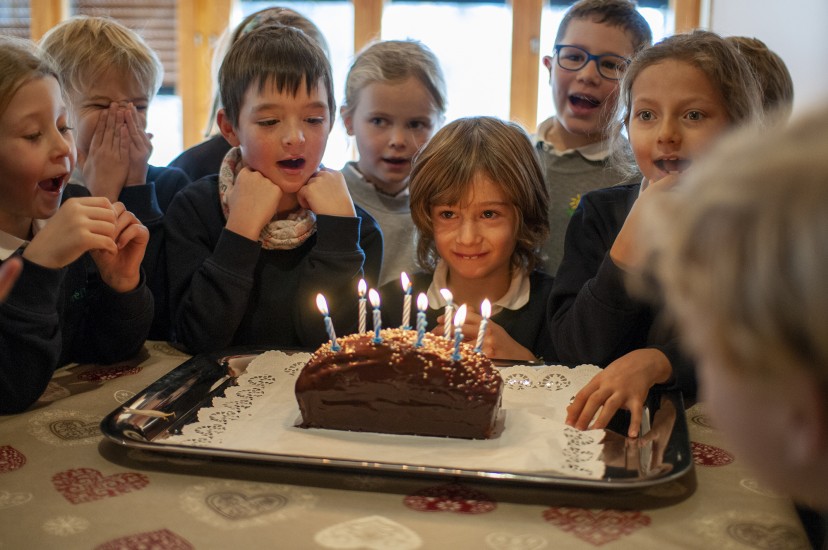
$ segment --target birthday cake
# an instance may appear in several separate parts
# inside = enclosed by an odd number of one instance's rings
[[[333,350],[333,342],[327,342],[315,351],[298,376],[294,391],[302,416],[301,427],[341,430],[477,439],[493,438],[502,392],[502,378],[485,355],[474,352],[473,347],[462,342],[457,346],[446,338],[429,333],[422,334],[419,346],[417,331],[394,328],[380,330],[378,343],[374,332],[353,334],[337,339],[339,350]]]

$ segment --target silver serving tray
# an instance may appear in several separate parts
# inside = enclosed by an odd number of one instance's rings
[[[256,356],[268,349],[247,347],[231,349],[221,353],[196,355],[162,377],[105,417],[100,424],[103,435],[114,443],[130,448],[174,455],[338,470],[352,472],[381,474],[423,475],[546,487],[609,490],[625,490],[645,488],[679,479],[693,470],[692,456],[681,394],[675,391],[653,391],[649,397],[641,429],[642,436],[665,419],[673,424],[657,431],[666,435],[656,445],[639,446],[639,440],[625,437],[629,421],[629,413],[620,410],[606,430],[604,459],[606,466],[604,477],[597,480],[551,474],[498,471],[486,471],[312,457],[295,454],[284,454],[244,451],[169,443],[164,441],[170,436],[180,434],[183,426],[196,421],[199,409],[211,405],[213,398],[223,394]],[[663,448],[663,457],[654,468],[652,460],[653,448]],[[500,366],[507,370],[510,362],[503,362]]]

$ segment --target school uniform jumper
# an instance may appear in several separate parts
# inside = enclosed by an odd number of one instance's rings
[[[226,229],[215,174],[188,186],[175,197],[165,217],[168,267],[175,338],[192,354],[220,350],[230,346],[255,345],[277,348],[314,348],[328,340],[322,316],[316,306],[316,293],[324,294],[336,331],[343,333],[356,329],[357,283],[361,277],[378,278],[382,258],[382,235],[376,222],[363,209],[357,208],[357,218],[317,215],[317,232],[296,248],[288,250],[267,250],[257,241],[251,240]]]
[[[143,275],[135,290],[119,294],[103,282],[89,253],[61,269],[46,268],[24,259],[23,271],[5,302],[0,304],[0,414],[21,412],[34,403],[43,393],[56,368],[71,362],[111,363],[127,359],[137,354],[144,344],[153,318],[153,300]],[[85,188],[70,183],[64,191],[63,200],[78,196],[90,196]]]
[[[629,352],[637,349],[652,348],[662,351],[668,357],[673,369],[673,379],[670,384],[682,390],[687,397],[696,397],[696,379],[692,362],[680,352],[676,336],[659,322],[660,309],[631,296],[625,287],[624,272],[610,259],[609,252],[639,193],[640,184],[628,184],[597,190],[584,195],[567,229],[563,259],[555,279],[550,297],[548,310],[550,333],[560,360],[571,364],[590,363],[603,367]]]

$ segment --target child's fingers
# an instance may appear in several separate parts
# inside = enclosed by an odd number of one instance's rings
[[[147,228],[138,222],[137,217],[132,222],[127,225],[119,234],[116,241],[117,248],[121,250],[129,244],[143,245],[145,246],[149,240],[149,232]],[[135,217],[130,212],[128,216]]]
[[[89,148],[99,148],[102,146],[107,125],[107,121],[109,116],[109,109],[105,110],[101,110],[98,114],[98,118]]]
[[[630,409],[630,422],[628,430],[628,436],[632,438],[638,437],[640,432],[642,420],[643,407],[633,406]]]
[[[13,256],[0,265],[0,300],[4,300],[9,293],[20,274],[23,267],[22,261],[18,256]]]

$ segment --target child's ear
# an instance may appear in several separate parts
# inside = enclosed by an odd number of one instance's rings
[[[223,108],[216,113],[216,122],[221,132],[224,137],[232,147],[238,147],[240,143],[234,127]]]
[[[347,135],[352,136],[354,135],[353,128],[353,117],[351,114],[351,109],[347,109],[344,105],[340,109],[340,115],[343,121],[343,123],[346,129]]]

